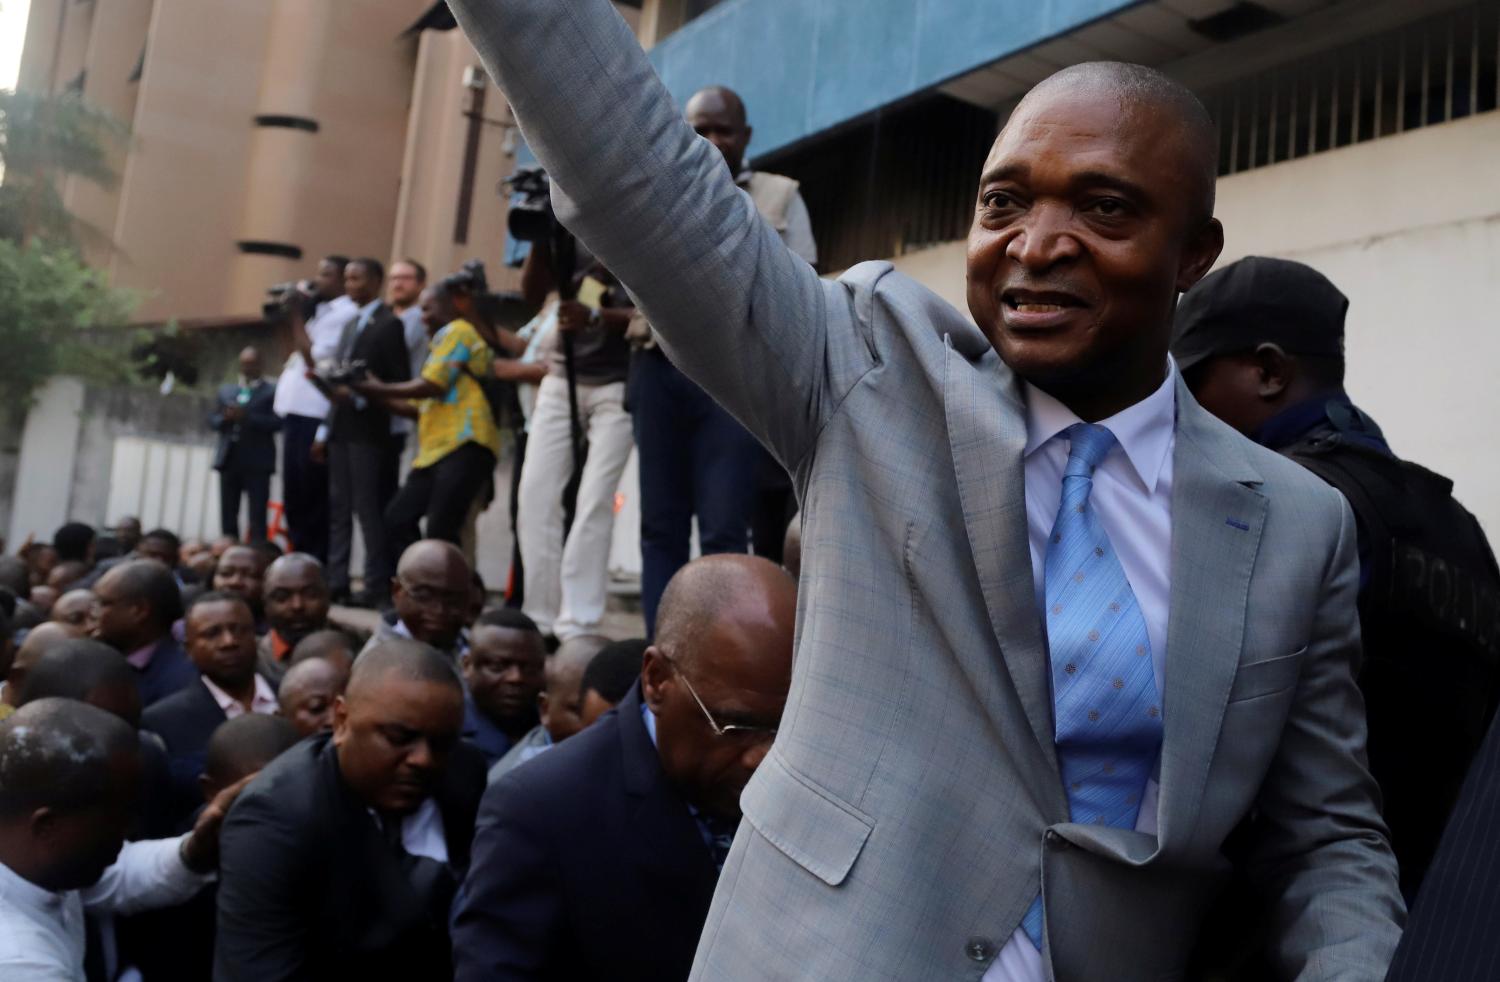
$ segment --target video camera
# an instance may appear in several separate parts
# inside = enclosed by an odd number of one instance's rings
[[[513,196],[508,216],[508,229],[510,236],[518,241],[545,244],[551,242],[557,226],[557,222],[551,201],[550,178],[541,166],[522,168],[503,182]]]
[[[318,302],[315,285],[309,279],[275,284],[266,290],[266,299],[262,305],[262,317],[269,322],[279,322],[290,318],[294,311],[299,311],[304,321],[311,319],[315,312]]]

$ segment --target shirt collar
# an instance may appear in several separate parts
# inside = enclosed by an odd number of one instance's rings
[[[52,912],[57,910],[63,899],[63,894],[50,891],[26,879],[4,864],[0,862],[0,895],[5,897],[18,906],[22,906],[35,910]]]
[[[367,304],[358,308],[358,315],[362,323],[368,320],[381,302],[380,298],[376,298]]]
[[[643,723],[654,747],[657,745],[656,717],[643,698],[640,704],[640,709]]]
[[[1098,423],[1112,432],[1135,473],[1149,492],[1154,493],[1161,471],[1171,447],[1176,415],[1176,365],[1169,355],[1166,379],[1150,396]],[[1073,425],[1083,421],[1057,399],[1029,383],[1024,384],[1027,409],[1027,441],[1024,456],[1028,457]]]
[[[266,680],[258,672],[255,676],[254,691],[251,703],[250,712],[254,714],[270,714],[275,712],[278,707],[275,694]],[[217,704],[226,714],[243,715],[244,707],[232,696],[219,687],[205,675],[199,677]]]
[[[149,666],[155,651],[158,641],[154,641],[128,654],[126,660],[130,665],[138,670],[144,670]]]

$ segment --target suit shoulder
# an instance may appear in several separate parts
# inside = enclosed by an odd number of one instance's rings
[[[860,319],[872,324],[881,320],[875,313],[881,310],[902,333],[940,342],[947,336],[959,352],[970,357],[978,357],[990,350],[989,342],[975,325],[956,308],[933,290],[898,270],[889,261],[866,261],[851,267],[838,278],[837,283],[851,293],[856,313]]]
[[[259,823],[268,821],[278,825],[302,828],[325,817],[316,806],[322,775],[320,752],[322,741],[316,738],[309,738],[289,749],[260,771],[239,796],[231,810],[230,817]]]
[[[485,791],[483,810],[503,813],[516,820],[541,825],[548,825],[587,813],[584,802],[610,781],[610,774],[620,767],[620,746],[617,718],[610,714],[591,727],[507,773]]]
[[[186,722],[203,718],[208,715],[206,702],[216,707],[204,686],[198,684],[186,686],[166,696],[143,711],[141,724],[143,728],[170,740],[172,731],[179,730]]]
[[[1295,461],[1278,452],[1258,444],[1239,433],[1195,404],[1193,411],[1202,416],[1201,425],[1215,429],[1224,439],[1231,440],[1242,450],[1246,460],[1261,477],[1261,489],[1269,501],[1272,509],[1292,507],[1303,513],[1302,522],[1322,520],[1336,536],[1342,521],[1342,510],[1347,507],[1342,494]]]

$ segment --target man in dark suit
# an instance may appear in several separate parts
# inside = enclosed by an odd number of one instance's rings
[[[156,560],[139,559],[125,562],[109,570],[94,587],[98,609],[92,634],[122,653],[136,671],[143,705],[149,706],[195,681],[197,675],[183,650],[172,634],[172,626],[181,614],[182,606],[178,584],[168,568]]]
[[[391,416],[384,404],[355,394],[347,385],[322,384],[332,406],[313,446],[314,457],[325,457],[329,468],[330,515],[328,579],[336,600],[349,595],[353,521],[358,518],[365,548],[364,595],[360,599],[369,606],[381,605],[388,597],[388,581],[394,570],[394,559],[387,554],[383,512],[395,490],[391,476],[393,457],[399,453],[391,434]],[[380,299],[383,268],[376,259],[362,258],[348,263],[345,274],[346,294],[359,308],[344,327],[335,358],[338,363],[363,362],[367,371],[385,382],[402,382],[410,379],[410,358],[402,322]]]
[[[657,643],[646,651],[640,682],[612,713],[554,750],[508,773],[486,792],[475,842],[474,863],[455,906],[454,953],[457,982],[610,979],[614,982],[669,982],[686,979],[722,865],[740,816],[739,795],[771,745],[790,684],[796,587],[786,572],[762,558],[720,553],[685,566],[666,587],[658,612]]]
[[[239,516],[241,496],[249,496],[248,524],[250,539],[256,541],[266,539],[267,511],[271,476],[275,469],[276,449],[274,435],[283,424],[273,410],[275,386],[262,376],[262,358],[255,347],[249,345],[239,355],[240,378],[238,382],[220,386],[217,396],[217,408],[209,418],[209,425],[218,435],[214,463],[220,477],[221,526],[223,535],[240,540]]]
[[[173,814],[184,821],[201,802],[200,778],[204,771],[206,751],[214,731],[224,722],[250,713],[270,715],[279,711],[275,693],[269,683],[256,672],[257,656],[253,617],[246,601],[237,594],[210,592],[195,599],[185,615],[187,652],[199,675],[198,684],[191,684],[151,706],[143,715],[143,728],[160,736],[167,747],[172,784]]]
[[[219,981],[307,979],[445,979],[451,975],[448,915],[454,891],[468,863],[475,817],[486,778],[481,754],[459,741],[463,717],[463,688],[451,661],[424,644],[405,640],[388,642],[360,656],[345,694],[336,702],[334,734],[309,738],[280,757],[249,785],[223,829],[214,979]]]

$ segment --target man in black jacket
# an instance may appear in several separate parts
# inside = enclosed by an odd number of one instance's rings
[[[463,689],[451,661],[424,644],[402,640],[384,644],[360,656],[345,694],[336,703],[334,734],[307,739],[277,759],[249,786],[226,821],[223,833],[214,978],[219,982],[248,980],[399,979],[403,982],[450,977],[449,909],[455,888],[467,867],[476,813],[486,778],[482,755],[459,741],[463,717]]]
[[[204,773],[206,751],[214,731],[225,721],[251,713],[269,715],[279,711],[274,689],[256,672],[257,658],[253,618],[248,604],[237,594],[211,592],[197,597],[185,615],[187,652],[200,677],[193,683],[148,708],[142,718],[143,728],[160,736],[167,748],[172,784],[172,815],[184,822],[201,802],[200,776]]]
[[[349,598],[353,519],[359,522],[365,548],[364,595],[359,599],[369,606],[379,606],[388,598],[388,584],[395,562],[387,553],[383,513],[394,491],[393,460],[400,452],[392,438],[391,416],[384,403],[362,397],[344,385],[324,381],[321,386],[332,403],[325,426],[319,429],[312,453],[328,463],[330,506],[328,580],[336,600]],[[410,360],[402,321],[380,299],[383,268],[376,259],[362,258],[349,262],[345,272],[346,294],[359,308],[345,326],[334,360],[342,366],[361,361],[369,373],[386,382],[402,382],[410,379]]]
[[[239,513],[241,497],[248,496],[248,523],[250,539],[255,542],[266,538],[270,480],[275,468],[276,449],[274,435],[283,424],[273,410],[275,386],[262,376],[262,360],[257,348],[249,346],[239,354],[239,382],[221,385],[217,394],[217,408],[209,418],[209,426],[218,434],[214,463],[220,479],[221,527],[223,534],[238,541],[240,537]]]
[[[646,651],[640,682],[614,710],[577,736],[500,778],[485,794],[475,841],[473,866],[454,908],[454,956],[457,982],[581,982],[606,978],[616,982],[672,982],[687,979],[721,866],[740,817],[739,795],[771,745],[789,688],[797,588],[786,572],[763,558],[721,553],[690,563],[670,581],[658,610],[657,643]]]

